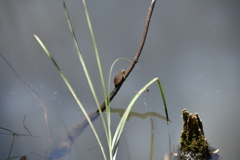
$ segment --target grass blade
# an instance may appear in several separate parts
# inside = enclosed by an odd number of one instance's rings
[[[79,59],[81,63],[86,77],[92,93],[95,100],[97,106],[99,110],[101,110],[100,107],[100,106],[96,93],[87,69],[83,58],[81,53],[80,48],[78,44],[77,39],[75,35],[68,12],[66,5],[64,0],[63,0],[63,4],[65,12],[66,17],[67,17],[69,28],[71,32],[74,42],[79,58]],[[107,139],[109,139],[109,138],[105,121],[101,111],[100,112],[100,114],[103,124]],[[98,65],[100,72],[101,77],[103,88],[105,88],[103,79],[102,77],[103,77],[101,68],[101,64],[97,63],[100,65]],[[106,159],[106,155],[105,155],[103,147],[99,144],[101,149],[103,153],[104,159]],[[104,93],[105,101],[107,107],[107,101],[106,103],[107,98],[106,97],[106,93],[105,89],[103,89]],[[97,51],[96,47],[96,44],[94,39],[94,46],[95,52]],[[86,4],[84,7],[86,12]],[[99,57],[98,56],[98,52],[97,52],[96,57]],[[97,58],[97,61],[99,62],[101,61]],[[90,31],[92,31],[90,26]],[[89,18],[87,15],[87,19]]]
[[[131,101],[123,115],[115,132],[115,134],[113,140],[112,146],[113,154],[114,155],[116,154],[116,150],[118,146],[119,141],[124,127],[128,116],[135,102],[144,90],[147,90],[145,89],[159,78],[154,78],[154,79],[147,83],[134,97]]]
[[[103,153],[105,153],[100,140],[96,131],[86,111],[82,105],[80,101],[76,95],[74,90],[73,89],[71,85],[65,76],[62,72],[60,68],[57,64],[53,57],[52,57],[50,53],[40,39],[35,35],[34,36],[41,46],[45,52],[51,60],[59,72],[64,81],[74,98],[82,111],[83,112],[91,127],[98,142]]]
[[[158,87],[159,85],[160,92],[162,96],[162,98],[164,105],[165,112],[167,120],[167,124],[169,121],[168,114],[166,102],[163,89],[162,90],[162,86],[160,82],[160,79],[158,79],[157,83],[158,81]]]
[[[111,123],[111,114],[110,107],[110,103],[109,104],[109,105],[106,109],[107,118],[108,130],[109,134],[108,132],[110,139],[109,137],[110,143],[109,141],[110,147],[109,145],[110,149],[112,144],[111,133],[111,127],[110,129]],[[113,68],[117,61],[121,60],[121,59],[129,61],[131,64],[132,62],[132,61],[126,58],[117,58],[112,64],[109,72],[108,87],[108,95],[110,95],[110,84],[112,81],[111,82],[112,72]],[[108,97],[108,102],[110,102],[110,99],[109,98],[111,97]]]
[[[147,88],[149,86],[156,81],[158,81],[158,86],[159,86],[164,104],[165,109],[166,113],[167,114],[167,108],[164,94],[163,90],[161,86],[160,80],[157,78],[155,78],[153,79],[149,82],[141,89],[140,90],[134,97],[129,104],[121,119],[117,128],[115,132],[114,138],[113,139],[112,148],[113,152],[113,156],[116,157],[117,150],[118,148],[118,144],[124,127],[128,116],[136,100],[138,99],[142,92],[144,92]],[[167,119],[168,119],[168,115],[167,115]]]

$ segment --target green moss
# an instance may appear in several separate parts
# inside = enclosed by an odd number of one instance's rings
[[[207,141],[207,140],[204,135],[202,123],[200,119],[199,118],[197,113],[193,114],[189,114],[187,110],[185,108],[182,112],[184,122],[183,127],[183,129],[180,138],[180,159],[183,160],[203,160],[211,158],[211,156]]]

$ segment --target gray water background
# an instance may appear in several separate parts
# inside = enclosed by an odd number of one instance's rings
[[[182,125],[181,110],[186,108],[191,112],[198,112],[203,122],[206,137],[211,146],[220,149],[219,153],[222,159],[235,160],[239,158],[240,112],[240,71],[240,2],[235,0],[223,1],[224,0],[212,1],[203,0],[201,1],[157,1],[153,14],[146,42],[137,67],[131,74],[112,103],[113,108],[125,108],[138,90],[154,77],[159,77],[162,83],[168,107],[169,115],[172,122],[168,125],[163,119],[152,116],[153,130],[150,117],[142,118],[132,116],[127,123],[123,133],[117,159],[140,160],[150,159],[151,135],[154,147],[152,159],[163,159],[178,143]],[[4,127],[19,133],[28,134],[23,125],[23,119],[26,114],[25,124],[32,134],[42,138],[25,137],[21,136],[16,138],[11,156],[26,155],[31,159],[42,159],[31,153],[33,152],[43,156],[50,151],[52,145],[60,141],[72,127],[84,119],[83,114],[77,105],[54,66],[33,36],[34,33],[39,36],[51,53],[70,82],[88,112],[95,111],[96,106],[91,94],[74,46],[61,1],[54,0],[48,1],[25,1],[1,0],[0,5],[0,52],[15,69],[20,76],[41,98],[47,109],[51,138],[50,143],[46,128],[43,110],[41,106],[5,62],[1,57],[0,60],[0,127]],[[104,75],[107,81],[109,70],[113,61],[120,57],[132,59],[138,47],[150,1],[133,1],[88,1],[87,4],[102,62]],[[82,3],[81,1],[70,0],[66,2],[79,44],[97,92],[100,102],[103,98],[95,57]],[[73,145],[71,152],[62,159],[103,159],[96,140],[89,126]],[[157,84],[149,86],[150,92],[142,95],[133,108],[133,112],[143,114],[147,112],[154,112],[165,115]],[[13,136],[0,134],[0,160],[7,157]],[[94,123],[107,151],[106,140],[101,120],[97,119]],[[114,67],[113,74],[123,69],[127,69],[129,62],[122,60]],[[120,118],[118,114],[113,113],[113,130]]]

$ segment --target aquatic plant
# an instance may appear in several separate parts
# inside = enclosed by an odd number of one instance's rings
[[[123,71],[115,77],[115,87],[110,94],[110,82],[112,69],[114,65],[117,60],[114,62],[110,70],[110,73],[108,85],[108,97],[105,85],[104,78],[102,71],[101,63],[92,27],[87,8],[85,0],[83,2],[84,7],[87,21],[91,36],[99,71],[102,87],[104,98],[104,102],[101,106],[100,104],[91,79],[86,66],[73,28],[71,22],[68,12],[67,7],[64,0],[63,0],[63,4],[68,23],[74,42],[78,55],[80,62],[81,63],[90,88],[95,101],[98,108],[96,112],[93,112],[89,114],[86,111],[71,85],[54,59],[43,43],[38,36],[34,35],[34,36],[41,46],[47,55],[51,60],[59,72],[69,90],[79,106],[86,118],[82,123],[75,127],[69,132],[67,136],[62,142],[58,143],[54,150],[49,153],[48,160],[57,159],[61,158],[70,152],[72,143],[74,142],[75,138],[81,134],[84,128],[86,128],[89,124],[99,144],[104,159],[107,159],[105,150],[103,147],[98,135],[92,122],[94,120],[100,115],[102,120],[108,144],[109,158],[111,160],[115,160],[117,154],[119,141],[128,116],[135,102],[143,92],[147,90],[147,87],[151,85],[152,83],[157,82],[163,102],[167,119],[169,122],[168,116],[166,102],[163,90],[160,81],[157,77],[151,80],[141,89],[136,94],[131,101],[125,111],[118,125],[114,135],[112,137],[111,128],[111,116],[110,103],[121,87],[124,82],[127,78],[138,61],[140,55],[145,42],[150,21],[153,10],[155,4],[155,0],[152,1],[147,16],[142,38],[140,43],[139,48],[133,60],[127,70],[123,72]],[[107,123],[105,120],[103,113],[106,109]]]

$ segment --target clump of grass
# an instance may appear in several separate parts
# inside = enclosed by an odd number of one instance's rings
[[[164,105],[167,118],[168,122],[168,118],[166,102],[163,90],[159,78],[154,78],[151,80],[143,87],[139,91],[133,98],[126,109],[121,119],[113,136],[111,134],[111,127],[110,104],[110,99],[107,95],[106,87],[105,86],[104,77],[102,71],[101,63],[93,31],[86,4],[85,0],[83,0],[83,3],[85,11],[87,21],[90,32],[95,53],[95,55],[98,66],[103,92],[105,101],[104,102],[106,109],[107,122],[105,122],[104,116],[102,112],[102,108],[100,108],[100,104],[96,93],[90,76],[87,69],[76,37],[71,22],[66,5],[64,0],[63,0],[63,4],[68,23],[74,42],[78,55],[81,64],[86,77],[93,96],[95,100],[100,115],[102,120],[107,140],[108,145],[109,157],[110,160],[115,160],[117,154],[119,141],[128,116],[134,104],[139,97],[147,88],[149,86],[155,82],[157,82],[160,92]],[[103,156],[105,160],[107,160],[106,154],[95,128],[91,121],[91,120],[81,102],[78,98],[74,90],[69,82],[54,59],[41,40],[35,35],[34,36],[41,46],[47,55],[51,60],[59,72],[64,81],[75,100],[84,114],[99,144]],[[110,82],[112,69],[115,63],[118,59],[113,63],[113,64],[110,70],[109,80],[108,85],[108,95],[110,91]],[[133,66],[138,62],[131,62]],[[143,41],[142,47],[143,46],[146,36]],[[142,48],[140,47],[140,53]]]

